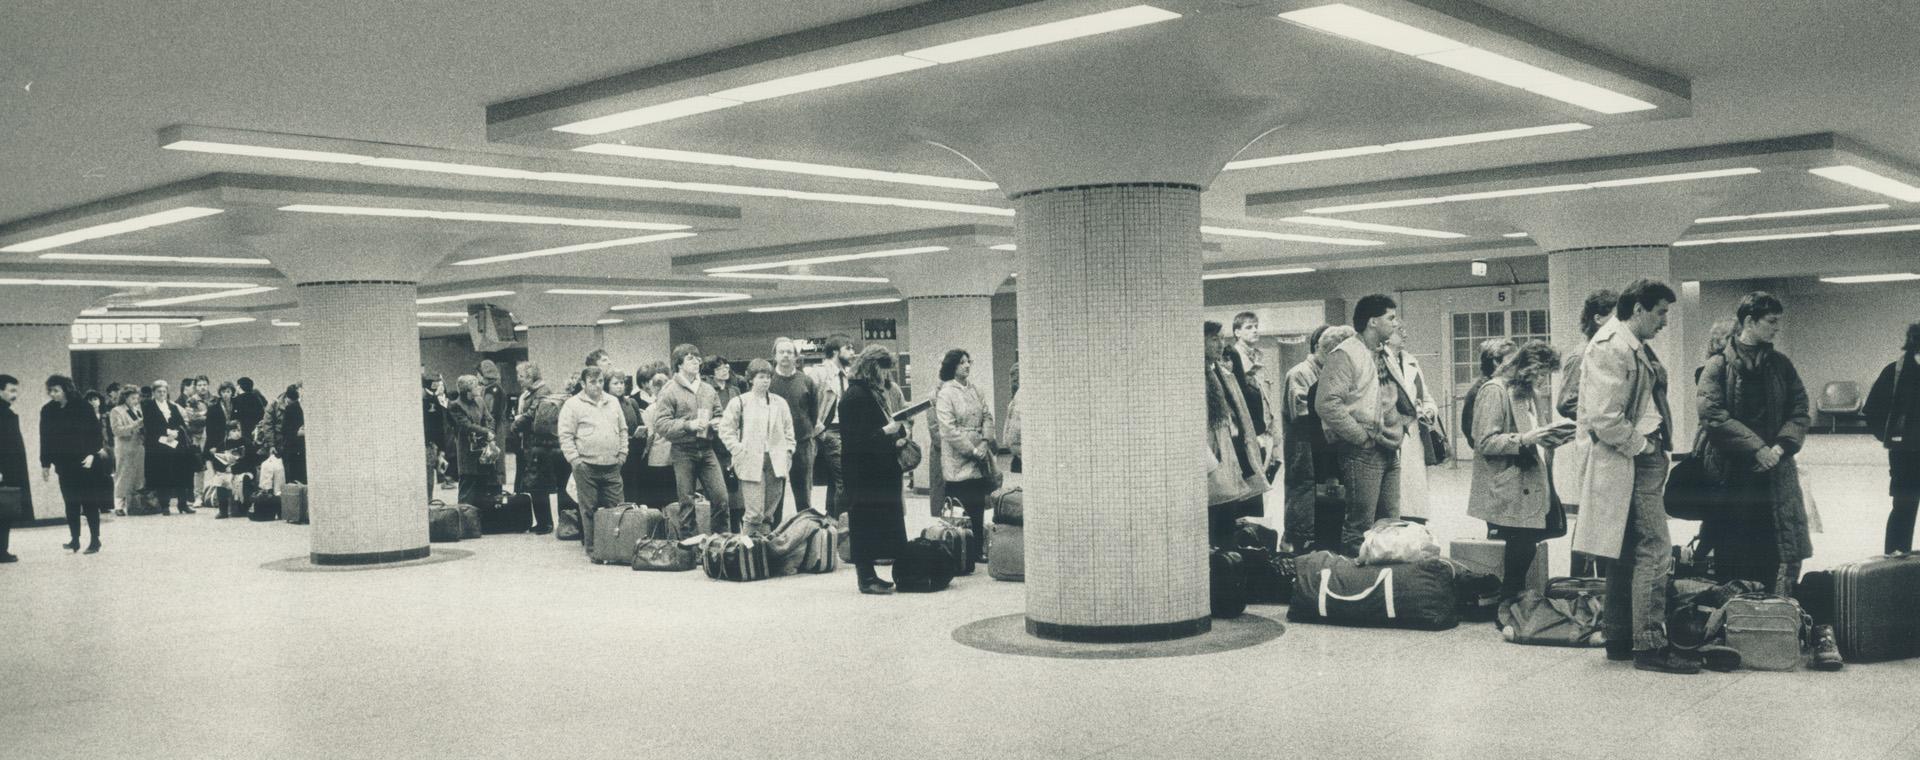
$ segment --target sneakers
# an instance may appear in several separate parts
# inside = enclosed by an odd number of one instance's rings
[[[1814,649],[1811,665],[1815,670],[1826,671],[1839,671],[1845,666],[1838,648],[1835,632],[1832,625],[1821,625],[1814,628]]]
[[[1633,652],[1632,657],[1635,668],[1639,670],[1675,674],[1696,674],[1700,672],[1700,664],[1692,658],[1684,655],[1670,647],[1665,647],[1657,650],[1642,650]]]

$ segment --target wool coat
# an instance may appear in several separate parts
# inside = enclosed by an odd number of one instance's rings
[[[903,492],[903,474],[898,466],[896,441],[908,435],[905,430],[890,434],[882,430],[890,421],[885,404],[886,390],[872,387],[866,380],[852,380],[838,402],[842,440],[842,470],[849,521],[852,558],[856,562],[896,558],[906,541]]]
[[[1712,519],[1772,521],[1778,554],[1783,562],[1812,557],[1811,533],[1795,459],[1811,424],[1808,395],[1793,363],[1769,344],[1750,346],[1731,343],[1723,351],[1708,357],[1697,385],[1698,408],[1710,473],[1723,473],[1726,479],[1757,479],[1765,482],[1771,495],[1770,504],[1746,505],[1757,510],[1752,514],[1731,514]],[[1776,445],[1784,452],[1778,464],[1766,473],[1753,472],[1756,451]]]

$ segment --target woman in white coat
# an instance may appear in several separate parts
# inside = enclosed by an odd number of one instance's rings
[[[749,535],[763,535],[770,532],[769,518],[780,505],[786,485],[785,475],[791,470],[796,441],[791,413],[785,400],[769,393],[774,369],[765,359],[753,359],[746,373],[751,383],[749,392],[731,400],[723,412],[719,433],[731,457],[732,466],[739,481],[744,508],[741,532]]]
[[[1424,524],[1430,517],[1427,470],[1424,443],[1415,423],[1402,439],[1400,450],[1400,517]],[[1404,348],[1404,332],[1397,331],[1389,336],[1385,344],[1389,356],[1400,365],[1402,376],[1412,393],[1419,420],[1431,424],[1438,424],[1439,414],[1416,358]]]

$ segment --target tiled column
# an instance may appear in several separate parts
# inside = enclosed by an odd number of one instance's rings
[[[555,389],[562,388],[569,373],[583,366],[587,355],[602,346],[596,325],[535,325],[529,324],[527,334],[528,359],[541,367],[545,377]]]
[[[1554,345],[1568,352],[1580,350],[1586,340],[1578,325],[1587,295],[1602,288],[1619,291],[1638,277],[1663,281],[1679,293],[1682,285],[1673,279],[1669,248],[1665,243],[1640,245],[1618,245],[1550,251],[1547,256],[1550,321]],[[1689,448],[1695,426],[1691,371],[1698,358],[1684,355],[1680,349],[1683,317],[1679,302],[1670,310],[1669,326],[1649,343],[1668,371],[1668,402],[1673,415],[1676,450]]]
[[[1210,630],[1206,514],[1200,214],[1199,186],[1142,183],[1067,187],[1018,195],[1019,315],[1026,501],[1027,627],[1036,636],[1068,640],[1141,641],[1177,638]]]
[[[423,423],[417,407],[420,358],[415,282],[379,280],[300,282],[303,394],[310,474],[311,560],[316,564],[366,564],[419,558],[429,555],[426,507],[419,495],[426,491],[425,474],[420,466]]]
[[[618,367],[631,373],[641,365],[655,361],[665,363],[670,359],[671,348],[668,321],[661,321],[609,325],[601,328],[602,344],[614,357]]]
[[[0,372],[18,378],[20,395],[12,408],[19,418],[31,476],[29,514],[19,516],[16,525],[65,521],[64,500],[57,479],[39,480],[39,436],[41,408],[48,402],[44,381],[52,374],[73,375],[70,348],[71,326],[75,318],[93,303],[112,292],[112,288],[15,286],[0,288]]]

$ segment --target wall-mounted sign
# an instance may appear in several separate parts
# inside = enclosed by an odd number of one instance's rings
[[[119,344],[158,344],[164,342],[160,324],[138,323],[89,323],[72,325],[70,329],[71,343],[80,345]]]
[[[863,319],[863,339],[868,341],[875,340],[897,340],[896,319]]]

